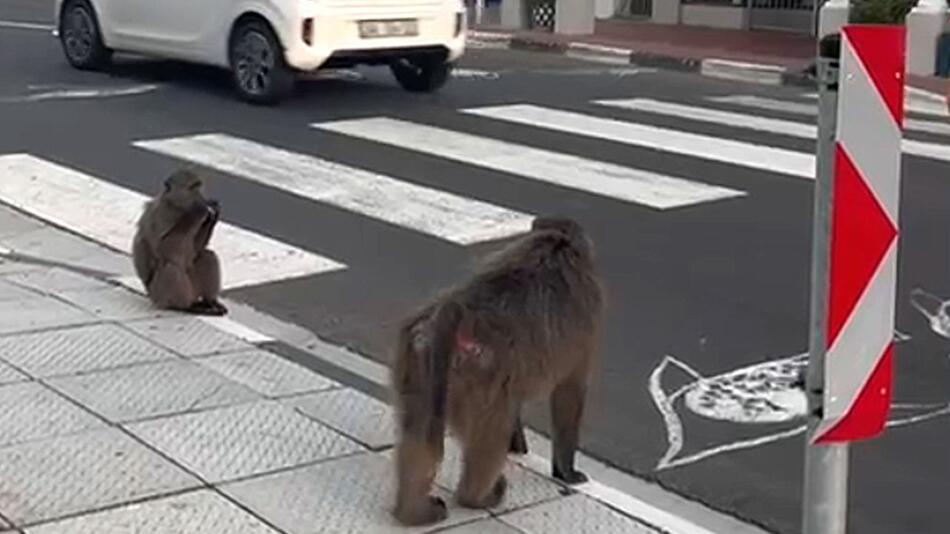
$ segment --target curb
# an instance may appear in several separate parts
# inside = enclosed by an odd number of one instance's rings
[[[799,71],[776,65],[741,62],[716,58],[701,58],[681,57],[580,42],[552,43],[526,36],[497,32],[469,30],[468,41],[475,48],[503,48],[552,53],[595,62],[615,64],[631,64],[668,70],[699,73],[704,76],[768,85],[787,85],[812,88],[817,87],[810,66]]]

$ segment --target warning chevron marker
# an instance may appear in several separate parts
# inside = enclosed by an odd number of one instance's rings
[[[824,404],[822,419],[812,438],[814,443],[847,442],[872,438],[884,431],[892,396],[893,340],[897,270],[901,143],[904,115],[905,29],[900,26],[846,26],[842,32],[841,66],[833,193],[830,253],[830,284],[825,365]]]

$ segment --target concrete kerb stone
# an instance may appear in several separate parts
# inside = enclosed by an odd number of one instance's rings
[[[579,59],[616,64],[632,64],[682,72],[696,72],[706,76],[769,85],[788,85],[804,87],[817,87],[811,67],[795,70],[777,65],[742,62],[716,58],[697,58],[658,54],[639,50],[577,42],[556,43],[526,35],[514,35],[500,32],[480,31],[469,31],[468,36],[469,42],[480,48],[505,48],[558,54]]]

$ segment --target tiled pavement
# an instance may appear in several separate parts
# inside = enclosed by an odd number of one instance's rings
[[[0,259],[0,440],[0,528],[28,534],[195,533],[203,534],[448,532],[453,533],[650,533],[655,531],[585,495],[575,493],[516,463],[507,466],[511,489],[505,502],[495,510],[473,511],[451,507],[448,521],[428,529],[403,529],[391,520],[393,420],[388,405],[270,352],[217,326],[223,322],[155,311],[142,296],[73,269],[6,258]],[[67,234],[56,233],[66,257],[44,259],[70,260],[87,266],[118,265],[121,256]],[[35,223],[0,207],[0,249],[37,231]],[[437,482],[448,501],[458,476],[458,452],[451,446]]]

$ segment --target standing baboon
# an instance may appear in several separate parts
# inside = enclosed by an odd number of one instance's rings
[[[393,369],[393,384],[398,400],[401,436],[397,449],[398,484],[395,517],[407,526],[437,523],[448,515],[444,501],[428,494],[443,454],[446,423],[461,442],[464,466],[456,497],[461,507],[490,508],[502,501],[508,484],[502,473],[508,451],[527,451],[519,416],[523,402],[550,395],[553,429],[552,476],[572,485],[588,480],[574,465],[589,373],[596,347],[603,304],[602,289],[594,271],[593,247],[581,226],[569,219],[541,218],[535,221],[530,233],[488,261],[470,281],[450,291],[412,316],[401,328]]]
[[[133,257],[135,269],[151,300],[159,307],[205,315],[224,315],[228,310],[218,300],[221,284],[220,265],[216,254],[207,247],[220,214],[218,202],[204,197],[202,179],[191,170],[179,170],[169,176],[163,183],[163,191],[154,199],[148,202],[139,221],[133,244]]]

